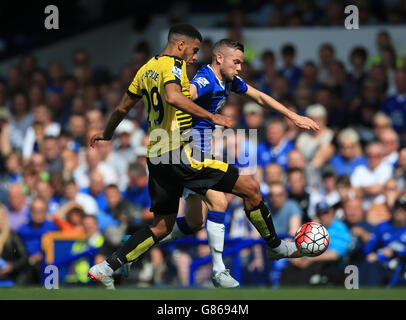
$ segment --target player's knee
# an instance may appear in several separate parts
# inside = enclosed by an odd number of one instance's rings
[[[158,226],[154,227],[150,227],[151,231],[154,235],[157,240],[160,240],[167,236],[172,230],[172,228],[169,229],[168,227],[161,226]]]
[[[247,198],[251,200],[249,201],[256,202],[260,202],[262,198],[260,191],[260,186],[258,182],[253,179],[249,179],[251,180],[247,183]]]
[[[228,206],[228,202],[225,196],[225,195],[221,197],[219,197],[217,198],[215,204],[214,204],[212,209],[210,209],[214,211],[225,212],[227,210]]]

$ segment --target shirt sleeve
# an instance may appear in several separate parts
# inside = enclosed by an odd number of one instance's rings
[[[231,90],[236,93],[237,93],[241,94],[246,92],[248,88],[246,83],[241,77],[237,76],[233,79]]]
[[[170,84],[171,83],[175,83],[179,85],[180,86],[182,86],[182,78],[184,70],[184,61],[180,59],[174,58],[172,59],[174,59],[173,63],[169,63],[165,64],[165,67],[163,71],[163,81],[164,85]]]
[[[203,74],[198,73],[190,82],[190,83],[195,85],[197,89],[198,98],[208,93],[213,91],[214,82],[207,76]]]
[[[129,87],[127,91],[128,95],[132,97],[141,97],[142,95],[141,91],[139,78],[140,78],[140,69],[137,73]]]

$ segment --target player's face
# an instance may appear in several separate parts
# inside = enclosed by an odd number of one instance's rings
[[[182,57],[188,65],[192,64],[196,62],[198,58],[198,52],[200,47],[200,43],[199,39],[195,38],[196,39],[187,39],[185,43],[185,49]]]
[[[243,52],[237,49],[234,49],[228,48],[224,50],[224,53],[219,53],[222,55],[222,59],[220,59],[220,70],[226,81],[232,81],[237,74],[241,71],[241,65],[243,61]]]

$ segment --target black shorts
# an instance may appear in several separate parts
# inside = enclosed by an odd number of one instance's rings
[[[208,189],[231,193],[239,175],[238,169],[224,162],[214,159],[213,156],[203,152],[198,149],[188,144],[187,145],[175,150],[168,152],[161,156],[147,159],[149,174],[149,182],[148,187],[151,200],[151,211],[156,214],[165,215],[177,213],[179,208],[179,199],[182,197],[184,186],[199,194],[205,195]]]

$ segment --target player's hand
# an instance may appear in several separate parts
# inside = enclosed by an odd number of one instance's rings
[[[231,118],[225,116],[220,114],[214,114],[212,118],[212,121],[214,124],[222,126],[226,128],[229,128],[233,126],[233,122]]]
[[[94,147],[97,141],[107,141],[111,139],[112,138],[105,137],[103,132],[99,132],[95,134],[90,138],[90,139],[89,143],[92,148]]]
[[[318,124],[310,118],[298,115],[297,116],[292,119],[291,119],[297,127],[308,130],[318,131],[320,128]]]

